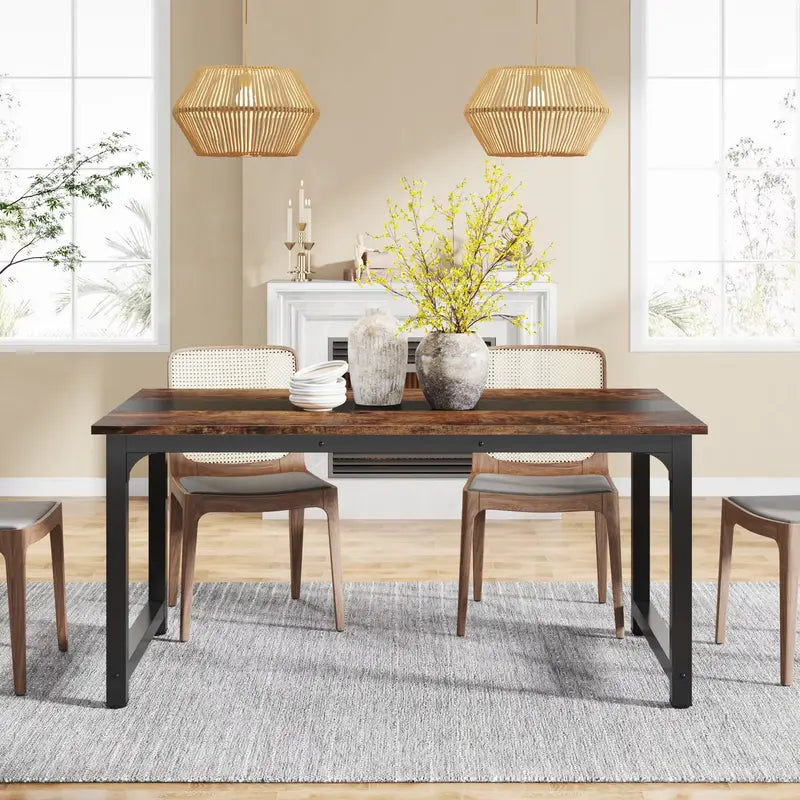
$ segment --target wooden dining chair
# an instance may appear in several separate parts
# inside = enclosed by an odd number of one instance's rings
[[[473,563],[474,600],[480,602],[482,595],[486,510],[545,513],[551,512],[594,511],[595,520],[598,602],[606,603],[608,551],[610,558],[616,637],[624,638],[620,528],[617,491],[609,474],[606,453],[478,453],[473,455],[472,471],[463,491],[457,634],[465,635],[471,559]],[[603,352],[594,347],[557,346],[507,346],[491,348],[487,388],[566,389],[606,389],[606,361]]]
[[[169,605],[176,606],[179,575],[181,587],[181,642],[189,640],[197,541],[198,523],[203,515],[214,512],[252,512],[289,511],[290,589],[292,599],[300,598],[304,509],[321,507],[327,515],[331,566],[335,628],[340,632],[344,625],[337,488],[308,471],[302,454],[272,453],[186,453],[169,455],[170,526],[169,567]],[[172,352],[169,363],[169,384],[172,389],[288,389],[290,379],[298,365],[293,349],[278,346],[238,347],[191,348]]]
[[[68,649],[65,586],[62,508],[60,503],[51,501],[0,501],[0,553],[5,559],[11,640],[12,668],[15,694],[23,696],[26,692],[26,557],[28,547],[49,534],[51,551],[54,586],[56,623],[58,645],[61,652]]]
[[[778,547],[779,560],[780,608],[780,673],[782,685],[791,686],[793,681],[797,620],[798,581],[800,577],[800,496],[739,496],[722,499],[720,552],[718,586],[716,630],[716,643],[723,644],[725,640],[734,527],[738,525],[756,534],[775,540]]]

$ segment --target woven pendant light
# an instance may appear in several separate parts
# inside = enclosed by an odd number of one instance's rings
[[[298,155],[320,113],[298,73],[291,68],[271,66],[252,66],[247,64],[247,0],[244,0],[244,27],[243,32],[244,64],[202,67],[196,71],[191,81],[173,108],[173,116],[198,156],[257,156],[282,157]]]
[[[584,68],[568,66],[538,66],[538,49],[539,4],[536,0],[536,65],[500,67],[490,69],[477,87],[464,112],[468,123],[488,155],[507,157],[527,157],[546,156],[565,157],[586,155],[607,121],[610,110],[589,72]]]

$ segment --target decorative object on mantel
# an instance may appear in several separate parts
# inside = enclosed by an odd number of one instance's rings
[[[539,66],[539,0],[536,0],[535,43],[535,64],[531,66],[511,66],[491,68],[481,81],[465,108],[465,118],[487,154],[491,156],[518,157],[551,156],[561,157],[586,155],[602,130],[610,114],[610,109],[589,72],[585,68],[570,66]]]
[[[292,404],[304,410],[311,411],[330,411],[346,402],[346,383],[343,376],[348,369],[348,362],[337,360],[311,365],[295,373],[290,380],[289,399]]]
[[[517,288],[526,288],[539,279],[548,279],[548,262],[539,257],[532,257],[534,220],[518,204],[507,216],[507,207],[516,199],[519,186],[513,186],[511,176],[501,166],[487,161],[484,175],[486,194],[465,194],[466,179],[450,192],[446,204],[432,203],[432,211],[427,210],[423,181],[403,179],[400,183],[409,195],[409,202],[399,204],[389,201],[389,217],[384,229],[385,252],[393,254],[395,265],[386,275],[372,274],[368,280],[415,304],[416,312],[402,323],[400,330],[419,328],[429,331],[416,351],[417,374],[426,399],[434,409],[463,410],[474,408],[484,389],[488,367],[488,350],[476,330],[479,324],[499,317],[527,331],[531,326],[525,316],[503,314],[504,294]],[[466,228],[462,246],[457,249],[456,222],[466,205]],[[439,228],[434,223],[439,216],[444,222]],[[509,272],[514,276],[503,280]]]
[[[408,353],[407,337],[398,331],[399,323],[384,308],[369,309],[350,331],[348,338],[348,357],[350,377],[355,403],[364,406],[397,406],[401,404],[407,371]]]
[[[297,156],[301,148],[320,115],[319,111],[301,77],[294,69],[276,66],[255,66],[247,64],[247,36],[248,2],[243,0],[243,65],[208,66],[199,68],[173,108],[173,116],[198,156],[265,156],[274,157]]]
[[[315,243],[312,238],[312,211],[311,200],[305,196],[304,180],[301,180],[299,189],[298,220],[296,224],[297,238],[295,239],[295,227],[293,223],[293,215],[292,200],[288,200],[287,217],[287,224],[285,246],[290,253],[298,246],[296,265],[289,270],[294,282],[310,282],[312,274],[310,252]]]
[[[356,280],[362,280],[367,278],[374,272],[386,274],[394,264],[394,256],[379,247],[375,237],[365,234],[359,234],[356,241],[354,255],[354,267],[353,272]]]

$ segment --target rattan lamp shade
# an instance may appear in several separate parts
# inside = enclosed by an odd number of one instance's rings
[[[320,114],[304,83],[296,71],[290,68],[270,66],[211,66],[198,69],[173,109],[173,116],[198,156],[258,156],[281,157],[297,155]]]
[[[488,155],[507,157],[560,156],[585,156],[603,128],[611,111],[587,69],[570,66],[515,66],[489,69],[465,108],[465,117]]]

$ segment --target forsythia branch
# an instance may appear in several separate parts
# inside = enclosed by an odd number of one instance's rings
[[[394,256],[394,265],[386,274],[372,275],[366,279],[415,304],[416,315],[401,325],[401,329],[420,328],[448,333],[471,333],[480,322],[502,317],[518,327],[530,328],[525,317],[503,314],[503,300],[508,291],[529,285],[537,280],[549,280],[547,249],[538,257],[532,257],[534,219],[528,217],[519,204],[508,214],[508,206],[517,196],[517,188],[512,187],[511,175],[500,166],[487,161],[484,173],[486,192],[482,195],[468,195],[463,246],[458,253],[455,222],[462,212],[466,180],[460,182],[448,196],[446,206],[431,200],[432,213],[428,214],[422,181],[404,179],[400,182],[409,199],[403,205],[388,200],[388,217],[382,237],[386,251]],[[503,281],[497,274],[506,269],[514,273],[510,281]],[[438,227],[434,224],[438,217],[444,223]]]

